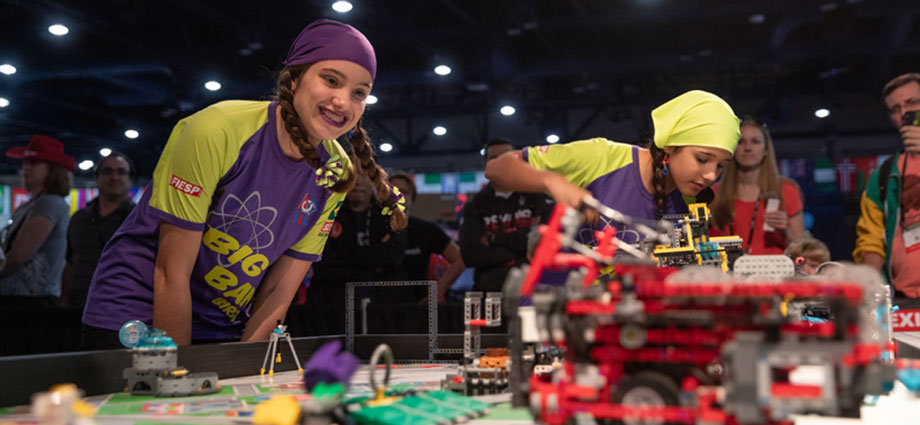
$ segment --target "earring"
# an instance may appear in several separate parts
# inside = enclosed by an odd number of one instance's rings
[[[670,162],[668,156],[665,156],[662,161],[662,165],[661,174],[664,175],[668,175],[670,172],[669,166],[668,166]]]
[[[355,132],[355,129],[353,128],[347,132],[347,138],[350,140],[353,136]]]

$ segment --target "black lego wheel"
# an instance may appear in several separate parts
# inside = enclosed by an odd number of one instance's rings
[[[611,397],[611,403],[631,406],[650,406],[659,407],[679,405],[680,390],[676,383],[666,375],[652,371],[643,371],[632,375],[624,380],[621,384],[617,386]],[[625,419],[614,423],[628,425],[665,425],[664,420],[636,419]]]

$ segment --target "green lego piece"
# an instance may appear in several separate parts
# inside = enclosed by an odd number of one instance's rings
[[[343,397],[346,391],[344,384],[340,383],[336,383],[328,384],[323,382],[319,382],[314,387],[311,393],[311,397],[322,399]]]
[[[363,407],[350,413],[349,417],[357,424],[368,425],[447,425],[453,423],[461,423],[473,418],[484,415],[491,405],[448,391],[432,391],[403,398],[389,405],[372,407]]]
[[[437,390],[439,391],[430,391],[420,395],[419,397],[430,398],[448,403],[455,407],[466,409],[468,412],[476,414],[477,416],[485,413],[489,409],[490,405],[486,403],[461,395],[448,391]]]
[[[407,397],[400,401],[399,404],[417,410],[423,411],[433,415],[450,419],[463,417],[469,414],[469,410],[464,408],[455,406],[438,400],[417,396]]]
[[[369,425],[438,425],[442,423],[450,423],[450,421],[434,416],[429,416],[423,412],[416,413],[401,407],[396,403],[387,406],[366,407],[350,414],[349,416],[356,424]]]

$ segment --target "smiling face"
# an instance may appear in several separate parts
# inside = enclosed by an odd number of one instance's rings
[[[711,147],[686,146],[678,148],[666,148],[669,152],[671,176],[676,187],[683,195],[695,196],[715,181],[721,173],[726,162],[731,159],[731,154],[725,150]]]
[[[293,86],[293,103],[311,143],[336,139],[355,127],[364,111],[366,98],[370,93],[373,82],[367,69],[350,61],[338,60],[328,60],[318,62],[309,67]]]
[[[738,146],[735,152],[735,160],[741,168],[753,168],[758,166],[762,163],[766,153],[766,138],[762,130],[756,126],[752,125],[743,125],[740,127],[741,135]]]

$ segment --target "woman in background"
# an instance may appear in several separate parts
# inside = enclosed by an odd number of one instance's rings
[[[75,165],[74,158],[66,154],[60,141],[44,135],[33,135],[26,147],[16,146],[5,153],[8,157],[24,160],[20,173],[23,184],[31,198],[17,209],[11,217],[11,224],[4,229],[2,247],[6,255],[6,264],[0,267],[0,308],[38,308],[55,306],[61,294],[61,276],[65,261],[66,237],[69,220],[69,208],[64,199],[70,193]]]
[[[722,180],[713,186],[716,194],[711,206],[714,227],[718,233],[742,236],[744,250],[749,254],[783,254],[788,243],[804,236],[803,205],[801,192],[795,181],[779,175],[772,138],[766,126],[747,116],[741,123],[741,137],[733,160],[728,163]]]

